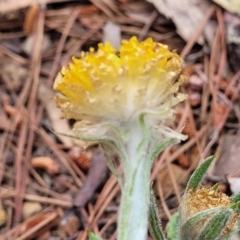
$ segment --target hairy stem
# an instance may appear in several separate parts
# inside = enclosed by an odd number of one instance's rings
[[[118,240],[144,240],[146,239],[148,223],[149,193],[150,195],[149,183],[149,179],[150,171],[147,166],[148,164],[143,160],[138,162],[140,163],[135,165],[132,169],[128,171],[123,188],[119,213],[118,226]]]

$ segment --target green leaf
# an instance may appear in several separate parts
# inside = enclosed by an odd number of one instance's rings
[[[89,231],[88,230],[88,234],[89,240],[101,240],[103,239],[99,237],[94,234],[93,232]]]
[[[216,191],[214,192],[218,191],[219,187],[219,185],[221,184],[217,183],[213,186],[212,185],[212,190]]]
[[[208,217],[222,211],[225,208],[221,207],[215,207],[217,208],[208,209],[204,211],[198,213],[194,215],[182,225],[181,229],[181,233],[182,239],[193,239],[195,238],[193,237],[197,235],[199,231],[197,230],[196,232],[194,229],[198,222],[203,221]],[[189,232],[191,232],[190,235],[191,235],[190,238],[188,238]],[[193,233],[195,232],[196,234]]]
[[[180,216],[178,212],[176,212],[170,219],[167,225],[167,236],[168,240],[178,240],[180,237]]]
[[[234,212],[239,214],[240,212],[240,200],[239,202],[232,204],[231,207],[234,211]]]
[[[226,208],[217,214],[208,221],[202,229],[202,230],[199,235],[198,239],[205,240],[213,240],[218,239],[218,238],[221,234],[221,233],[226,226],[228,221],[230,218],[233,212],[234,211],[230,208]]]
[[[198,187],[202,180],[208,168],[212,162],[214,158],[214,156],[210,156],[196,169],[190,178],[190,180],[189,180],[186,188],[185,193],[190,189],[196,189]]]
[[[231,197],[231,201],[232,203],[236,203],[240,201],[240,193],[237,193],[237,194]]]
[[[150,233],[154,240],[166,240],[166,239],[164,235],[161,223],[161,219],[159,218],[157,204],[156,206],[156,201],[154,193],[154,192],[151,188],[150,195],[150,199],[149,214],[149,218],[148,216],[149,222],[149,229]]]

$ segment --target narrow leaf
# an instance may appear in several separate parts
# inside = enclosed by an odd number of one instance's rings
[[[176,212],[170,219],[167,225],[167,239],[170,240],[178,240],[180,236],[180,216],[178,212]]]
[[[221,207],[217,207],[215,208],[209,209],[198,213],[194,215],[182,225],[181,230],[181,236],[186,238],[187,240],[186,236],[188,236],[188,232],[195,232],[190,230],[192,229],[190,228],[195,228],[196,224],[201,221],[203,221],[208,217],[211,215],[215,214],[222,211],[225,208]],[[194,239],[193,233],[192,235],[191,233],[191,238]],[[198,234],[198,231],[195,233]]]
[[[217,183],[213,186],[212,185],[212,190],[216,191],[214,192],[218,191],[220,185],[221,184]]]
[[[214,156],[210,156],[196,169],[190,178],[190,179],[186,188],[185,193],[190,189],[196,189],[198,187],[202,180],[208,168],[212,162],[214,158]]]
[[[199,235],[198,239],[205,240],[203,239],[209,240],[213,240],[218,239],[218,238],[221,234],[222,230],[226,227],[227,223],[230,218],[233,211],[231,208],[226,208],[219,213],[212,217],[210,221],[207,222],[202,230]]]
[[[231,197],[231,201],[232,203],[236,203],[240,201],[240,193],[237,193],[237,194]]]
[[[239,214],[240,212],[240,200],[239,202],[232,204],[231,207],[234,211],[234,212]]]
[[[149,229],[150,233],[154,240],[166,240],[165,236],[164,235],[161,223],[161,219],[159,218],[157,204],[156,206],[156,201],[154,193],[154,192],[151,188],[150,194],[150,198],[149,215]]]

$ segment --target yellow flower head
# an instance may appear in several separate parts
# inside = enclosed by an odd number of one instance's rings
[[[187,212],[188,218],[198,213],[211,208],[220,207],[225,207],[230,205],[230,197],[229,197],[225,194],[212,189],[212,187],[208,186],[200,186],[196,189],[190,189],[187,193],[185,199],[185,204],[187,208]]]
[[[170,108],[185,99],[185,95],[177,93],[179,86],[182,82],[182,78],[174,84],[173,79],[181,72],[182,66],[182,60],[176,52],[170,52],[166,46],[155,42],[150,38],[140,43],[136,37],[132,37],[129,41],[123,40],[120,48],[119,53],[114,49],[110,43],[99,44],[96,53],[91,47],[89,53],[82,53],[81,59],[72,58],[73,61],[68,68],[63,68],[56,78],[53,88],[59,91],[64,95],[56,95],[57,106],[61,108],[65,117],[77,120],[88,120],[92,122],[111,121],[117,121],[124,122],[137,120],[142,113],[147,116],[151,116],[159,121],[173,117],[174,111]]]
[[[204,211],[207,210],[219,207],[220,208],[229,207],[232,205],[230,197],[223,193],[213,189],[209,186],[201,186],[201,185],[196,189],[190,189],[186,194],[186,196],[184,196],[184,212],[183,210],[184,216],[183,215],[184,221],[185,221],[189,219],[195,215],[196,214]],[[233,213],[225,228],[221,234],[222,234],[222,236],[229,234],[236,226],[236,225],[240,218],[240,215],[237,213]],[[196,232],[200,232],[200,229],[216,214],[214,213],[213,213],[207,217],[203,218],[202,220],[197,223],[194,224],[194,229]]]

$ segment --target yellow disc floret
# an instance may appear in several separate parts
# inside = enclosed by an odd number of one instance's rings
[[[185,99],[184,95],[177,93],[179,86],[182,82],[182,78],[177,82],[172,82],[173,78],[181,72],[182,60],[176,52],[170,52],[166,46],[155,42],[150,38],[146,39],[145,41],[139,42],[136,37],[132,37],[129,41],[123,40],[119,52],[114,49],[110,43],[99,44],[96,52],[92,49],[87,53],[83,53],[80,59],[73,58],[71,63],[68,68],[63,68],[57,77],[54,84],[54,88],[64,94],[56,96],[57,105],[62,109],[65,117],[79,120],[83,119],[93,121],[105,120],[128,121],[138,118],[140,114],[152,114],[160,116],[160,120],[169,118],[173,116],[172,106]]]

